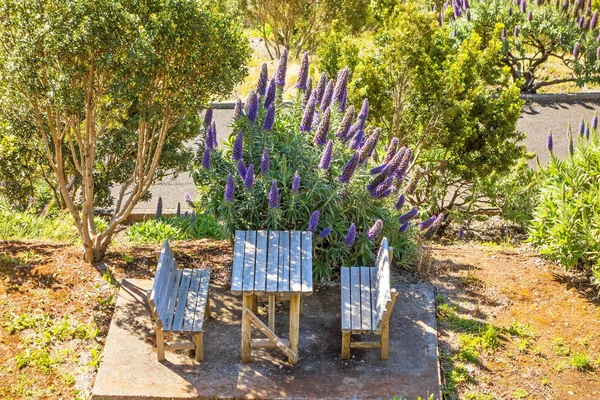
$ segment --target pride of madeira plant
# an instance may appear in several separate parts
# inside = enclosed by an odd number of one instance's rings
[[[216,127],[209,109],[204,124],[206,134],[199,144],[198,161],[192,176],[200,191],[197,204],[221,223],[226,234],[232,238],[236,229],[309,230],[314,232],[315,278],[329,277],[333,268],[342,265],[367,265],[372,263],[381,238],[386,236],[394,248],[395,261],[404,268],[410,266],[417,247],[412,239],[416,230],[408,225],[418,214],[416,208],[403,213],[404,201],[403,190],[405,178],[409,171],[413,152],[394,139],[385,150],[380,140],[381,130],[366,125],[369,102],[365,99],[358,113],[353,105],[346,105],[348,69],[341,70],[336,79],[329,79],[323,72],[313,90],[313,81],[308,75],[308,54],[303,55],[300,72],[294,87],[298,91],[291,105],[284,104],[281,97],[285,83],[287,51],[283,51],[275,75],[269,79],[266,64],[262,69],[256,89],[249,94],[244,104],[237,100],[231,134],[221,150],[217,148]],[[436,227],[429,221],[422,228]]]
[[[547,165],[540,169],[539,184],[540,195],[529,230],[531,243],[544,255],[558,262],[567,268],[581,268],[590,273],[595,284],[600,287],[600,141],[598,133],[598,117],[597,112],[591,123],[591,127],[582,120],[576,133],[577,143],[575,144],[574,134],[570,125],[564,138],[568,143],[569,153],[565,159],[558,158],[553,152],[555,137],[549,132],[547,139],[547,146],[551,156]]]

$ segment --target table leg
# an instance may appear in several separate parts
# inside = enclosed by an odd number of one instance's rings
[[[253,293],[248,295],[243,295],[242,319],[241,348],[241,358],[243,363],[247,363],[251,362],[251,350],[250,346],[251,340],[251,323],[250,319],[246,316],[244,316],[243,311],[247,308],[252,310],[254,299]]]
[[[299,323],[300,309],[301,295],[291,295],[290,300],[290,312],[289,335],[290,347],[292,351],[298,355],[299,331]],[[290,360],[290,363],[295,363]]]
[[[275,295],[269,295],[268,302],[268,323],[269,329],[273,332],[275,332]]]

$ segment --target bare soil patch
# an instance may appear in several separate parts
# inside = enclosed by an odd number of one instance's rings
[[[473,244],[432,246],[427,251],[421,267],[438,288],[437,309],[442,366],[446,382],[446,397],[476,399],[511,399],[516,398],[539,399],[600,399],[600,301],[585,277],[569,273],[523,248]]]

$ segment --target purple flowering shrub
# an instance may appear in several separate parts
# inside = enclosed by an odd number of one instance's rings
[[[263,67],[256,90],[248,96],[246,104],[238,104],[228,140],[213,149],[211,145],[214,132],[210,130],[209,146],[200,142],[193,178],[200,192],[196,203],[200,211],[206,211],[220,222],[229,238],[239,229],[313,230],[315,275],[316,279],[329,276],[333,266],[372,264],[381,239],[386,236],[395,252],[394,260],[403,267],[411,266],[416,248],[414,237],[419,234],[417,210],[410,210],[400,199],[406,187],[406,176],[413,154],[411,149],[394,140],[389,147],[384,145],[380,129],[375,129],[367,123],[369,102],[365,100],[362,105],[347,105],[348,69],[341,70],[337,77],[308,77],[308,55],[303,55],[301,73],[294,85],[297,93],[291,105],[282,103],[281,95],[285,80],[285,57],[281,60],[274,77]]]

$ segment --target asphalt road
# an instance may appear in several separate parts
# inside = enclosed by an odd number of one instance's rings
[[[567,135],[567,127],[570,122],[575,134],[582,116],[590,122],[595,110],[600,111],[600,93],[596,95],[563,96],[539,95],[527,100],[517,125],[518,129],[526,133],[527,137],[524,142],[528,150],[537,154],[541,163],[545,164],[548,159],[548,152],[546,148],[546,137],[549,130],[553,130],[554,146],[554,153],[560,156],[566,154],[568,146]],[[194,198],[196,189],[189,174],[183,174],[174,179],[170,178],[156,184],[151,188],[152,198],[149,202],[139,203],[134,210],[134,214],[154,214],[158,197],[162,197],[163,203],[163,213],[174,213],[177,207],[177,203],[181,202],[182,212],[189,209],[184,201],[184,193],[189,192]],[[217,126],[217,136],[220,144],[228,137],[229,131],[228,127],[233,115],[233,109],[214,109],[213,116]],[[530,162],[531,167],[535,167],[535,159]]]

